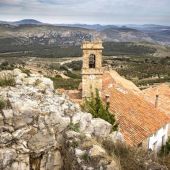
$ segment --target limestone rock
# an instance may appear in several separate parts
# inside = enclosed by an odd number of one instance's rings
[[[13,74],[14,76],[18,76],[23,73],[22,72],[21,70],[16,68],[16,69],[13,70]]]
[[[2,110],[4,117],[5,124],[6,123],[10,125],[13,125],[13,113],[12,109],[7,109],[9,110]]]
[[[9,119],[13,118],[13,113],[12,109],[8,109],[10,110],[2,110],[3,114],[5,118],[5,119]]]
[[[14,127],[15,129],[24,128],[22,127],[27,126],[27,124],[24,120],[22,116],[22,115],[18,116],[14,116]]]
[[[110,138],[111,141],[116,142],[124,142],[124,140],[123,135],[119,132],[115,131],[113,132],[107,137]]]
[[[4,118],[0,112],[0,126],[3,126],[4,124]]]
[[[91,157],[100,157],[98,156],[102,157],[106,155],[106,151],[101,147],[97,145],[92,145],[94,146],[90,149],[89,154]]]
[[[79,123],[80,125],[80,131],[86,133],[92,134],[94,130],[93,126],[91,120],[92,122],[92,115],[89,113],[77,112],[73,117],[72,119],[73,123],[76,123],[74,124]]]
[[[80,157],[84,155],[85,153],[85,151],[83,151],[80,149],[75,149],[75,155],[78,157]]]
[[[32,151],[40,153],[38,152],[40,152],[44,149],[46,149],[51,146],[55,146],[53,145],[57,142],[54,141],[54,136],[53,136],[49,134],[44,134],[41,132],[39,132],[33,136],[32,137],[28,142],[28,146]]]
[[[63,165],[61,153],[57,150],[57,151],[54,152],[54,164],[53,162],[54,169],[57,169],[55,170],[60,169],[61,169]]]
[[[0,149],[0,160],[2,160],[2,168],[1,166],[2,169],[8,166],[9,165],[11,165],[14,160],[15,160],[17,155],[14,149]]]
[[[1,132],[0,137],[0,144],[7,144],[11,143],[13,138],[11,134],[7,132]]]
[[[19,129],[12,133],[13,137],[16,139],[23,139],[21,138],[28,140],[34,135],[37,133],[37,129],[33,127],[29,126],[30,127],[26,127]]]
[[[112,160],[112,162],[107,166],[107,170],[120,170],[120,168],[119,163],[114,160]]]
[[[1,88],[0,95],[10,102],[10,107],[4,110],[0,116],[0,147],[4,149],[0,149],[0,169],[9,170],[27,170],[31,169],[50,170],[68,169],[73,170],[86,169],[88,170],[105,168],[111,162],[107,154],[103,148],[96,142],[96,138],[102,138],[110,135],[111,125],[105,121],[100,119],[93,119],[91,114],[82,112],[79,106],[71,102],[66,95],[59,95],[54,92],[53,82],[49,79],[40,75],[34,74],[28,76],[20,71],[18,68],[13,71],[2,73],[13,75],[17,83],[16,87]],[[89,159],[90,156],[93,159]]]
[[[96,118],[92,120],[92,124],[94,127],[94,135],[100,137],[105,137],[109,135],[111,131],[112,127],[112,125],[105,121],[99,118]]]

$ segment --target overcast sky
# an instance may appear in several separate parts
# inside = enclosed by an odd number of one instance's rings
[[[170,0],[0,0],[0,20],[9,21],[13,21],[27,18],[32,19],[36,19],[48,23],[73,23],[104,24],[155,24],[170,25]]]

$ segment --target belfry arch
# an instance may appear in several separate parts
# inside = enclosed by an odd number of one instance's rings
[[[94,54],[90,54],[89,59],[89,68],[95,68],[96,64],[96,56]]]

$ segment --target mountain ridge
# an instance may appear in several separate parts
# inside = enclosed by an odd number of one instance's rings
[[[49,24],[45,23],[32,19],[26,19],[24,20],[12,22],[0,21],[0,41],[5,41],[1,38],[8,38],[13,37],[11,38],[17,39],[18,44],[45,44],[52,45],[50,44],[67,45],[80,45],[83,40],[89,41],[95,39],[100,39],[107,43],[109,41],[114,42],[144,42],[157,43],[161,44],[170,45],[170,27],[168,26],[155,25],[151,24],[145,25],[126,25],[122,26],[112,25],[106,25],[96,24],[92,25],[84,24]]]

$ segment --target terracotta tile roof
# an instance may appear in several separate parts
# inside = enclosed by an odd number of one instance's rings
[[[160,111],[153,107],[153,105],[148,102],[144,99],[143,95],[138,95],[131,89],[123,87],[120,83],[117,84],[110,72],[105,72],[103,76],[103,89],[102,94],[104,98],[106,94],[110,96],[110,111],[115,114],[118,121],[120,130],[124,136],[126,142],[130,145],[137,145],[141,143],[141,142],[153,134],[159,129],[165,125],[170,122],[170,118],[164,113]]]
[[[157,108],[166,113],[170,116],[170,84],[164,84],[166,83],[162,84],[161,84],[154,87],[151,87],[147,89],[143,90],[143,93],[145,97],[145,99],[154,105],[155,103],[156,95],[159,95],[158,103],[158,107]]]

